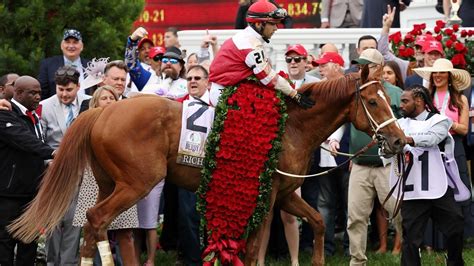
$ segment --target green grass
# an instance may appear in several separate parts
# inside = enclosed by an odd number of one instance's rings
[[[368,265],[373,266],[383,266],[400,265],[400,256],[395,256],[388,252],[385,254],[376,254],[373,252],[368,252]],[[422,251],[422,265],[445,265],[444,256],[445,252],[433,252],[430,254]],[[165,252],[161,251],[158,251],[156,256],[155,265],[174,265],[176,258],[176,252]],[[345,257],[342,253],[338,253],[334,256],[330,257],[326,257],[326,266],[334,266],[349,265],[349,257]],[[468,249],[464,249],[463,256],[466,265],[474,265],[474,249],[470,248]],[[289,258],[282,260],[276,260],[268,256],[267,261],[267,265],[276,266],[287,266],[291,264]],[[302,266],[311,265],[311,254],[307,252],[303,252],[299,254],[300,265]]]

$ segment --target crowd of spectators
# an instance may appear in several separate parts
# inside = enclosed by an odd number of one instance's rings
[[[78,115],[90,108],[103,108],[142,93],[158,95],[179,102],[194,98],[212,107],[216,95],[210,87],[220,89],[231,84],[232,70],[226,56],[236,48],[226,41],[221,48],[219,36],[204,35],[200,50],[189,53],[179,41],[177,28],[170,27],[164,35],[164,47],[154,45],[145,28],[139,27],[124,42],[125,57],[111,61],[107,58],[89,60],[81,57],[82,50],[87,48],[78,29],[65,29],[61,43],[62,54],[41,60],[38,79],[13,73],[0,73],[0,128],[1,166],[0,187],[0,265],[32,265],[36,254],[36,243],[25,245],[11,238],[5,228],[34,196],[43,171],[51,161],[67,129]],[[350,58],[344,58],[340,52],[343,48],[327,42],[317,55],[310,54],[297,40],[291,41],[285,53],[286,71],[297,89],[307,83],[336,79],[367,66],[371,76],[380,79],[391,100],[391,107],[395,116],[430,121],[431,117],[417,116],[426,113],[441,113],[443,124],[437,137],[452,135],[454,155],[462,184],[470,190],[473,183],[467,166],[472,147],[465,145],[465,135],[471,133],[469,117],[471,84],[462,81],[462,73],[443,61],[445,56],[441,43],[427,35],[417,40],[417,60],[416,65],[395,56],[389,49],[388,38],[390,28],[399,26],[399,13],[409,6],[410,0],[394,1],[391,7],[376,8],[375,1],[323,0],[321,28],[381,27],[381,36],[357,36],[357,43],[350,47]],[[394,215],[396,199],[391,197],[383,204],[390,189],[391,166],[380,158],[376,147],[348,165],[321,177],[307,178],[298,192],[310,205],[321,213],[326,227],[324,247],[326,257],[336,254],[337,233],[342,233],[342,250],[352,265],[366,265],[367,246],[373,246],[379,254],[387,252],[389,231],[394,232],[393,255],[402,254],[402,265],[416,265],[418,248],[448,250],[448,265],[462,265],[462,241],[474,236],[474,217],[471,212],[471,198],[456,203],[451,189],[440,197],[449,207],[452,220],[443,219],[443,213],[433,204],[434,214],[416,218],[413,213],[421,209],[415,197],[392,221],[392,227],[384,217]],[[141,254],[146,253],[145,266],[154,265],[156,247],[167,250],[178,250],[177,262],[186,265],[202,265],[198,230],[200,218],[196,208],[196,197],[193,193],[162,180],[144,199],[115,219],[108,229],[117,264],[138,265]],[[75,199],[60,225],[46,241],[47,265],[77,265],[79,261],[79,246],[82,227],[86,222],[85,211],[94,205],[99,190],[90,167],[84,171],[81,186]],[[283,235],[286,240],[292,265],[298,265],[299,252],[312,251],[313,233],[307,223],[277,208],[271,211],[271,217],[282,221],[283,229],[269,218],[258,260],[264,266],[267,248],[273,244],[269,239]],[[317,149],[314,153],[309,173],[323,172],[337,166],[343,159],[336,151],[354,153],[371,141],[370,137],[347,123],[333,133],[321,146],[331,150]],[[239,40],[259,35],[259,42],[268,41],[276,29],[276,23],[248,20],[248,10],[255,1],[242,1],[235,27],[245,29],[232,40],[245,47]],[[268,87],[268,79],[276,79],[268,59],[261,62],[244,57],[231,60],[245,60],[248,68],[241,75],[255,74]],[[289,96],[305,109],[315,104],[279,81],[275,87]],[[464,0],[460,12],[466,26],[473,25],[471,1]],[[276,19],[284,22],[285,27],[292,27],[291,17],[287,16]],[[414,138],[410,146],[417,147],[419,139]],[[438,147],[439,142],[419,147]],[[344,69],[345,62],[351,62],[349,69]],[[162,227],[161,236],[157,235],[157,227]],[[449,223],[459,225],[456,231]],[[416,112],[409,113],[411,104]],[[94,264],[101,265],[97,256]],[[424,108],[430,104],[437,109]]]

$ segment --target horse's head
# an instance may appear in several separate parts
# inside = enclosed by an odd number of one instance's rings
[[[405,136],[403,132],[400,128],[390,106],[390,99],[379,79],[372,78],[368,78],[363,71],[361,78],[361,83],[357,85],[355,96],[356,100],[352,102],[351,111],[351,120],[356,128],[376,138],[377,141],[383,152],[387,155],[393,155],[401,152],[405,144]]]

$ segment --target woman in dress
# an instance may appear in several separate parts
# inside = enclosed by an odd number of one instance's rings
[[[459,169],[460,177],[467,188],[471,188],[470,180],[467,167],[467,161],[462,141],[463,137],[467,134],[468,130],[469,114],[469,107],[467,97],[462,94],[463,90],[471,86],[471,78],[469,73],[462,69],[456,69],[448,59],[440,58],[435,61],[432,67],[428,67],[413,69],[416,73],[429,82],[429,89],[435,105],[442,115],[445,115],[453,121],[450,133],[455,141],[454,156]],[[435,230],[428,229],[425,239],[426,244],[436,249],[443,248],[443,242]],[[458,202],[465,216],[465,223],[470,217],[470,208],[471,200],[462,202]]]
[[[138,228],[138,217],[136,204],[134,206],[120,214],[110,225],[108,229],[110,233],[111,229],[115,234],[116,239],[117,239],[122,260],[125,265],[137,265],[135,252],[133,241],[133,236],[132,229]],[[83,227],[87,221],[86,214],[87,210],[94,206],[96,202],[99,190],[91,169],[89,166],[84,172],[78,198],[78,203],[75,212],[73,222],[73,226]],[[115,92],[113,87],[107,85],[98,88],[94,93],[89,103],[89,108],[105,108],[111,104],[118,100],[118,96]]]

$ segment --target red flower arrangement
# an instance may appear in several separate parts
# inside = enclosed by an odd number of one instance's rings
[[[222,264],[243,265],[238,255],[245,250],[246,239],[249,233],[256,228],[263,220],[268,211],[268,202],[271,189],[271,176],[275,169],[279,152],[281,148],[281,140],[287,115],[285,104],[280,92],[270,89],[264,89],[254,80],[246,80],[237,87],[226,88],[221,96],[219,103],[216,107],[216,114],[212,132],[208,137],[203,172],[203,176],[198,192],[198,210],[201,214],[201,235],[207,234],[207,246],[203,253],[204,265],[214,265],[217,261]]]
[[[438,20],[432,31],[426,31],[426,24],[415,24],[412,30],[410,31],[403,37],[400,31],[394,33],[389,36],[389,40],[391,44],[392,50],[396,56],[406,60],[415,61],[415,41],[417,37],[424,34],[429,35],[442,43],[446,58],[451,60],[455,68],[467,69],[473,76],[474,72],[474,41],[472,37],[474,34],[474,30],[460,30],[460,26],[456,24],[449,28],[444,21]]]

